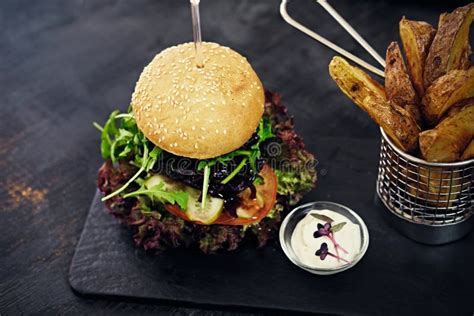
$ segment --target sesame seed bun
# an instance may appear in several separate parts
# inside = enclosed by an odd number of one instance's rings
[[[143,71],[136,85],[131,104],[138,126],[149,140],[159,147],[176,155],[192,158],[207,159],[228,153],[242,146],[256,130],[264,109],[264,93],[262,84],[251,66],[244,57],[231,49],[214,43],[202,43],[203,68],[198,68],[195,63],[194,43],[186,43],[166,49],[157,55]]]

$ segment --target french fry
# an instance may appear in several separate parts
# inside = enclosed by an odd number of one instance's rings
[[[469,32],[470,26],[474,17],[474,2],[463,7],[458,8],[451,13],[440,15],[438,30],[433,40],[426,60],[424,72],[424,87],[427,88],[437,79],[452,70],[464,69],[465,65],[465,52],[466,46],[469,41]]]
[[[389,101],[404,108],[415,120],[418,125],[422,126],[422,121],[420,109],[417,105],[420,102],[407,71],[399,46],[397,42],[392,42],[388,47],[386,53],[385,82],[385,87],[386,95]]]
[[[426,122],[430,125],[436,124],[443,115],[455,104],[463,100],[474,97],[474,67],[471,67],[467,70],[453,70],[439,78],[428,88],[422,102],[422,111]]]
[[[344,59],[340,57],[334,57],[329,65],[329,71],[331,76],[342,91],[356,104],[362,109],[367,112],[376,123],[381,126],[391,139],[403,150],[407,152],[412,152],[418,147],[418,136],[420,129],[415,120],[406,110],[399,106],[390,103],[386,98],[384,88],[376,81],[359,68],[352,66]]]
[[[464,150],[472,139],[474,134],[474,103],[472,103],[463,107],[461,110],[454,114],[447,117],[433,129],[422,132],[419,136],[419,143],[422,156],[425,160],[433,162],[451,162],[459,160]]]
[[[422,97],[424,94],[423,71],[424,71],[425,61],[429,51],[430,46],[435,35],[436,31],[429,23],[418,21],[409,20],[403,17],[399,24],[399,30],[407,62],[407,66],[414,86],[419,96]]]

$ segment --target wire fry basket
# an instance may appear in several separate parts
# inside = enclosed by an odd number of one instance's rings
[[[417,241],[428,244],[441,244],[451,242],[461,238],[470,232],[474,226],[473,205],[474,159],[466,161],[451,163],[431,163],[405,153],[397,148],[381,128],[382,138],[379,169],[376,189],[378,198],[388,210],[385,214],[394,227],[407,236]],[[287,11],[288,0],[281,0],[280,13],[285,21],[303,33],[378,76],[384,77],[384,71],[375,67],[311,30],[291,17]],[[362,37],[326,0],[316,0],[336,21],[342,27],[385,69],[385,61]]]
[[[395,228],[407,236],[419,242],[430,244],[441,244],[455,241],[470,232],[473,226],[474,218],[473,214],[474,178],[474,159],[466,161],[451,163],[431,163],[405,153],[396,147],[381,128],[382,137],[379,169],[376,189],[378,197],[389,211],[388,218]]]

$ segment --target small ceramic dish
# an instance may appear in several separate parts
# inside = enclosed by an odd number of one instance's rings
[[[320,201],[305,204],[297,207],[288,214],[282,223],[279,233],[280,244],[286,256],[297,266],[311,273],[321,275],[330,275],[344,271],[356,265],[361,259],[367,251],[369,243],[369,233],[366,225],[360,216],[352,210],[343,205],[331,202]],[[361,244],[359,252],[358,252],[350,263],[340,265],[334,268],[316,268],[308,266],[302,263],[294,251],[291,242],[293,232],[297,224],[311,211],[317,211],[320,210],[330,210],[344,216],[353,223],[360,226],[360,234]]]

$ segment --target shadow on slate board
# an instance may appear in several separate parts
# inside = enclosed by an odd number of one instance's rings
[[[334,276],[315,276],[297,268],[286,258],[277,242],[261,250],[245,247],[234,252],[205,255],[195,250],[178,249],[155,256],[134,247],[129,232],[107,213],[99,199],[99,193],[95,195],[84,229],[71,265],[69,281],[74,290],[83,295],[120,297],[130,299],[172,301],[188,304],[216,305],[229,308],[255,308],[327,313],[382,313],[396,310],[401,313],[416,310],[449,312],[456,301],[469,302],[472,294],[466,289],[468,284],[474,282],[468,262],[474,261],[473,234],[454,244],[436,247],[424,246],[403,237],[385,223],[380,213],[384,210],[374,204],[374,192],[378,161],[379,141],[368,139],[329,138],[306,138],[306,142],[309,148],[320,148],[317,152],[319,177],[317,187],[303,202],[313,200],[331,200],[345,204],[358,212],[368,225],[370,236],[369,250],[360,263],[352,269]]]

